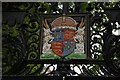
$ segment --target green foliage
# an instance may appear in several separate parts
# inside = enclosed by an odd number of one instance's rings
[[[37,21],[35,21],[31,23],[30,18],[30,17],[35,16],[36,16],[36,19],[39,19],[41,14],[45,13],[46,14],[50,12],[56,12],[60,13],[61,8],[59,7],[57,7],[61,5],[61,3],[60,2],[53,5],[53,3],[41,2],[32,3],[28,2],[29,3],[24,3],[20,2],[22,3],[3,3],[2,6],[3,6],[2,9],[4,11],[26,11],[28,13],[32,13],[24,18],[23,24],[29,25],[24,28],[26,35],[27,33],[27,37],[28,36],[32,35],[28,32],[31,31],[31,32],[41,27]],[[6,61],[3,61],[2,66],[3,64],[3,73],[7,72],[11,69],[14,64],[16,64],[15,61],[17,61],[20,54],[19,52],[14,52],[16,46],[13,45],[15,45],[14,40],[16,37],[20,37],[21,33],[17,28],[22,28],[22,26],[18,24],[12,25],[12,26],[7,24],[3,24],[3,31],[2,33],[8,35],[13,38],[9,38],[3,37],[3,44],[4,44],[2,49],[3,57],[4,59],[5,57]],[[81,12],[86,13],[86,12],[91,13],[90,19],[92,20],[95,16],[96,13],[100,13],[105,11],[105,8],[113,8],[118,6],[119,5],[120,7],[120,3],[118,2],[119,3],[114,2],[110,3],[109,2],[97,3],[94,2],[90,3],[84,2],[80,2],[82,3],[77,4],[82,6],[81,8]],[[99,31],[104,30],[105,26],[104,26],[101,24],[108,21],[106,14],[100,14],[102,15],[98,15],[96,21],[98,21],[99,22],[95,22],[90,26],[93,26],[94,29]],[[30,43],[36,40],[32,37],[36,37],[34,38],[38,39],[38,36],[34,35],[28,39],[28,44],[25,45],[31,44],[30,45],[30,47],[27,47],[32,50],[36,48],[37,47],[39,43]],[[31,51],[27,58],[29,60],[34,60],[38,58],[38,49],[36,49],[36,53],[35,51]],[[99,56],[98,53],[93,53],[91,54],[97,55],[97,58],[94,57],[93,59],[96,60],[104,60],[102,53],[101,55],[102,49],[101,45],[100,47],[99,45],[98,50],[100,51]],[[40,64],[38,65],[32,64],[28,64],[27,67],[29,66],[31,70],[29,74],[31,74],[35,72],[41,65]],[[89,71],[95,74],[96,75],[100,73],[96,72],[100,70],[100,69],[98,65],[96,65],[89,69],[88,67],[87,71],[89,72]],[[71,8],[68,8],[73,10],[74,13],[76,7],[74,6],[74,2],[71,2],[69,7]],[[101,38],[94,38],[94,41],[103,43],[103,39]],[[118,54],[116,54],[118,60],[117,64],[119,64],[120,63],[120,59]],[[93,31],[95,30],[91,29],[90,34],[91,35],[95,32]],[[33,34],[39,34],[40,30],[39,30]],[[13,53],[14,53],[14,55],[10,54]],[[35,15],[30,15],[33,14]],[[98,26],[101,25],[103,26]],[[34,28],[32,27],[35,26]],[[82,72],[81,75],[83,74]],[[39,75],[41,74],[36,74]],[[1,32],[1,28],[0,31]]]

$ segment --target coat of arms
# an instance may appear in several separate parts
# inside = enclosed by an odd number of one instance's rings
[[[85,42],[85,25],[84,25],[86,21],[86,19],[85,18],[81,18],[81,19],[80,23],[78,23],[71,17],[61,16],[63,17],[59,17],[52,21],[51,26],[51,28],[48,24],[46,19],[43,21],[44,31],[43,45],[42,52],[43,54],[39,57],[42,59],[53,59],[64,58],[69,59],[67,58],[72,59],[86,59],[85,48],[84,50],[85,46],[84,48]]]

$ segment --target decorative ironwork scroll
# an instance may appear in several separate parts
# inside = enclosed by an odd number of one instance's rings
[[[106,3],[108,2],[100,3],[95,2],[93,3],[79,3],[75,2],[69,3],[64,3],[62,8],[57,4],[62,5],[62,3],[54,2],[56,3],[46,3],[41,3],[7,3],[3,3],[5,8],[3,14],[2,41],[3,46],[2,55],[3,77],[11,77],[25,76],[23,77],[30,76],[37,77],[43,78],[40,76],[53,76],[52,80],[55,79],[55,76],[59,76],[66,77],[65,80],[69,79],[69,76],[85,77],[94,77],[98,76],[103,77],[120,77],[120,35],[113,34],[113,29],[118,30],[120,25],[120,2],[116,3]],[[60,14],[64,12],[68,12],[70,14],[62,15]],[[22,6],[16,10],[17,6],[18,5]],[[79,12],[90,12],[90,14],[84,13]],[[69,5],[67,8],[65,4]],[[81,7],[84,5],[85,9]],[[8,9],[12,7],[12,10]],[[78,51],[74,51],[78,49]]]

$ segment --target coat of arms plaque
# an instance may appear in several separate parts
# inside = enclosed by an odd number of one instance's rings
[[[74,17],[62,15],[63,16],[60,16],[52,20],[51,18],[51,20],[47,18],[46,19],[44,18],[42,22],[43,26],[43,34],[42,32],[43,36],[42,41],[41,41],[43,45],[41,51],[42,54],[40,55],[40,59],[58,59],[62,58],[67,59],[86,59],[87,57],[86,49],[84,48],[87,48],[87,35],[86,30],[87,32],[86,27],[87,21],[86,16],[81,16],[77,19]]]

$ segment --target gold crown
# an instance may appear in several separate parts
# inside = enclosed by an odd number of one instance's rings
[[[62,16],[64,17],[59,17],[54,20],[51,24],[52,28],[52,30],[61,29],[67,28],[76,30],[77,24],[77,23],[73,18],[69,17],[68,17]]]

